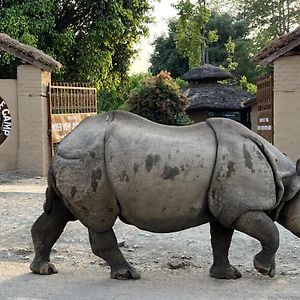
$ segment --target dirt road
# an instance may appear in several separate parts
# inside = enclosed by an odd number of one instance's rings
[[[54,247],[52,254],[52,260],[59,270],[58,274],[47,276],[33,275],[28,268],[33,256],[33,252],[30,234],[30,228],[35,219],[41,214],[46,182],[45,178],[29,178],[14,174],[0,175],[0,300],[69,299],[175,299],[300,299],[300,265],[299,240],[279,225],[281,240],[277,258],[277,276],[272,279],[263,276],[256,272],[252,265],[253,256],[260,250],[260,244],[255,240],[237,231],[234,235],[230,255],[231,262],[242,272],[243,278],[236,280],[218,280],[208,277],[208,271],[212,260],[208,225],[170,234],[156,234],[139,230],[118,221],[114,228],[119,241],[124,243],[121,249],[130,262],[142,272],[142,279],[137,281],[118,281],[109,278],[109,269],[102,260],[91,253],[86,228],[78,222],[69,223],[65,231]]]

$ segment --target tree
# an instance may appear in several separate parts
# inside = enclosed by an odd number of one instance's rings
[[[206,31],[214,31],[219,35],[218,40],[210,44],[207,48],[207,62],[214,65],[228,67],[226,44],[230,38],[235,44],[235,50],[232,59],[238,64],[234,72],[237,77],[242,77],[244,74],[251,83],[255,83],[258,75],[260,71],[257,67],[251,60],[251,56],[253,52],[252,47],[253,42],[249,37],[249,26],[247,22],[236,17],[233,17],[228,14],[221,14],[213,12],[206,26]],[[175,43],[169,42],[174,40],[176,19],[169,23],[169,30],[168,35],[157,38],[154,43],[155,47],[155,50],[150,59],[151,64],[150,71],[157,75],[162,70],[169,70],[174,77],[181,77],[188,69],[188,65],[184,66],[181,61],[187,61],[187,59],[180,54],[176,48]]]
[[[230,72],[234,74],[235,74],[237,69],[239,65],[234,59],[234,57],[236,46],[235,42],[233,41],[231,37],[230,36],[225,46],[226,51],[227,55],[226,62],[227,60],[227,65],[226,69]],[[231,80],[227,83],[229,84],[233,84],[240,87],[250,93],[255,94],[257,90],[257,89],[256,85],[248,81],[248,79],[245,75],[239,74],[239,76],[235,76],[235,78],[233,81]]]
[[[185,111],[189,103],[187,99],[180,91],[179,87],[171,77],[169,73],[162,70],[158,75],[145,78],[145,79],[140,86],[132,91],[127,102],[128,110],[155,122],[163,124],[174,125],[187,125],[192,123]]]
[[[210,31],[206,32],[205,29],[206,25],[210,18],[211,13],[202,1],[198,1],[198,3],[194,4],[189,0],[180,0],[178,4],[174,6],[178,9],[179,17],[177,21],[176,28],[176,33],[175,40],[176,46],[180,54],[188,58],[190,67],[198,66],[205,63],[205,49],[209,43],[217,40],[217,35],[215,31]]]
[[[247,21],[239,18],[239,16],[234,17],[226,13],[223,14],[213,13],[211,18],[207,25],[207,30],[216,30],[219,35],[219,39],[215,43],[211,44],[207,50],[210,63],[228,68],[230,63],[228,60],[228,53],[231,49],[225,49],[233,45],[234,45],[231,58],[236,65],[233,71],[234,75],[239,79],[243,76],[246,76],[247,80],[252,83],[256,83],[257,76],[261,73],[261,69],[258,68],[256,64],[251,61],[251,57],[255,51],[253,47],[253,40],[249,37],[250,33],[250,27]]]
[[[211,17],[207,25],[207,30],[211,31],[213,30],[217,32],[218,36],[218,40],[211,44],[208,48],[208,56],[209,62],[212,62],[217,65],[224,65],[226,58],[226,52],[225,45],[228,41],[230,37],[234,42],[241,41],[246,41],[249,33],[249,29],[248,24],[244,21],[231,16],[227,13],[221,14],[213,12]]]
[[[53,75],[54,80],[77,81],[90,81],[95,83],[99,89],[115,89],[125,79],[130,63],[130,59],[135,52],[133,47],[142,35],[146,34],[147,30],[146,26],[150,19],[147,13],[152,9],[148,0],[137,0],[133,1],[125,0],[71,0],[1,0],[0,5],[0,32],[4,32],[24,43],[37,47],[61,62],[65,68]],[[0,78],[10,78],[16,76],[15,71],[18,60],[8,54],[0,54]]]
[[[267,1],[253,0],[238,0],[237,3],[241,7],[240,11],[241,11],[240,15],[246,19],[249,23],[252,31],[255,35],[255,39],[259,47],[266,44],[270,40],[274,38],[282,35],[290,31],[294,25],[299,24],[300,20],[300,0],[271,0]]]
[[[168,25],[168,35],[164,36],[159,36],[153,43],[154,47],[154,51],[150,58],[150,64],[151,62],[150,70],[154,75],[158,74],[161,70],[165,70],[171,73],[172,78],[176,78],[181,76],[189,69],[188,63],[188,59],[179,54],[176,48],[175,42],[176,22],[173,20],[171,20]]]

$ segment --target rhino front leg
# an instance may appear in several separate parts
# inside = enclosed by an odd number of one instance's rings
[[[138,271],[127,262],[119,248],[117,242],[113,229],[109,229],[108,231],[102,232],[96,232],[89,229],[89,235],[91,246],[93,253],[101,258],[107,262],[111,269],[111,278],[118,279],[139,279],[140,275]]]
[[[228,259],[228,253],[231,242],[232,237],[234,230],[223,226],[218,222],[216,221],[210,223],[210,227],[211,241],[213,253],[213,264],[210,269],[210,276],[215,278],[224,279],[236,279],[241,277],[240,272],[235,267],[231,265]]]
[[[240,217],[238,219],[234,224],[234,228],[251,236],[255,238],[261,242],[262,249],[254,258],[254,266],[258,271],[264,275],[268,275],[271,277],[275,277],[275,255],[279,245],[279,233],[277,228],[272,220],[263,212],[255,211],[251,211],[246,213]]]
[[[50,257],[51,249],[63,231],[68,221],[75,221],[76,219],[67,208],[64,203],[60,200],[54,200],[53,207],[49,214],[43,213],[35,222],[32,227],[31,232],[35,252],[35,256],[33,261],[30,266],[31,271],[38,274],[47,275],[57,273],[57,269],[55,267],[50,261]]]

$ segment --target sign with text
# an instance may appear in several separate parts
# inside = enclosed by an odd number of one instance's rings
[[[97,113],[79,113],[77,114],[51,114],[51,125],[52,143],[57,143],[59,142],[70,132],[84,119],[89,116],[95,115]]]
[[[270,110],[266,110],[264,111],[260,111],[258,112],[258,116],[257,133],[271,143],[273,143],[273,124],[272,111]]]
[[[3,99],[4,98],[0,97],[0,145],[2,144],[9,135],[11,133],[12,123],[10,112],[6,103]]]

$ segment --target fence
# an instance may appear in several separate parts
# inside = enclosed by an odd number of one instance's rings
[[[52,83],[49,88],[49,128],[50,132],[49,136],[51,153],[53,154],[58,143],[84,119],[89,116],[97,114],[97,95],[96,88],[92,87],[88,84],[84,83]]]

